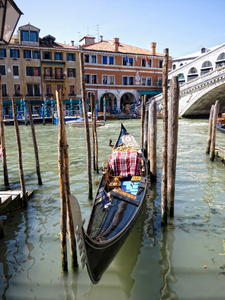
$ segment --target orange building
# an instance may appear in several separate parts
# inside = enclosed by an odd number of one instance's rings
[[[124,44],[119,41],[119,38],[114,38],[113,41],[104,41],[102,36],[100,36],[100,41],[95,43],[95,38],[92,36],[86,36],[80,40],[81,50],[84,54],[85,85],[88,99],[90,98],[90,94],[93,93],[99,102],[99,107],[100,111],[103,111],[103,99],[105,98],[107,111],[112,112],[115,110],[120,110],[138,102],[141,96],[146,94],[148,98],[149,98],[162,92],[162,76],[163,54],[157,53],[156,50],[156,43],[151,43],[151,50],[142,49],[137,47]],[[169,70],[171,70],[172,62],[172,58],[169,56]]]

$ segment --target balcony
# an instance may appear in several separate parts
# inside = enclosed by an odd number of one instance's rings
[[[47,81],[56,81],[54,82],[64,81],[65,79],[65,75],[60,76],[56,76],[52,75],[53,76],[44,75],[44,80]]]

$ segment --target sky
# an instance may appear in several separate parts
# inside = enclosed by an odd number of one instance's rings
[[[57,42],[69,44],[73,40],[77,45],[81,38],[88,34],[96,37],[96,43],[102,34],[104,40],[111,40],[115,37],[119,38],[120,42],[145,49],[151,49],[151,42],[156,42],[156,51],[162,54],[165,48],[169,48],[169,55],[175,58],[181,57],[199,51],[203,47],[210,48],[225,43],[225,0],[219,0],[135,0],[85,0],[81,1],[73,0],[13,0],[23,13],[19,21],[17,28],[28,23],[40,29],[40,38],[49,34],[55,37]]]

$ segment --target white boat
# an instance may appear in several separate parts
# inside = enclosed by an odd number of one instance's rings
[[[84,118],[78,118],[75,120],[66,121],[66,124],[70,126],[77,127],[83,127],[84,125]],[[105,122],[103,121],[98,121],[97,119],[96,124],[97,127],[101,126],[104,126],[105,124]],[[90,118],[89,121],[89,126],[92,125],[92,122]]]

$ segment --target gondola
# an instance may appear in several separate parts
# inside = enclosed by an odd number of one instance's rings
[[[112,149],[112,153],[103,169],[103,174],[96,194],[87,228],[85,231],[81,218],[79,205],[77,200],[74,196],[70,196],[73,220],[76,228],[77,239],[80,243],[79,248],[83,266],[86,264],[91,281],[95,284],[99,282],[103,274],[110,264],[125,241],[134,225],[137,218],[143,205],[147,186],[147,168],[144,156],[140,147],[135,140],[133,136],[129,134],[121,123],[121,130],[117,141]]]

